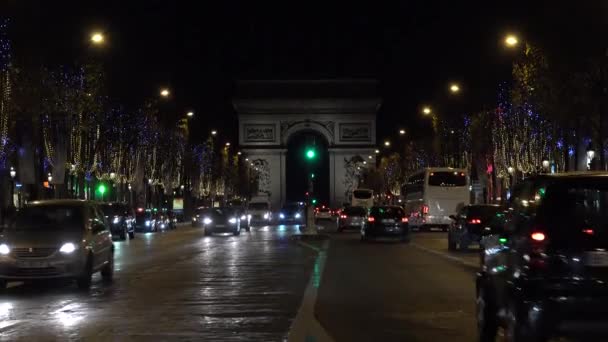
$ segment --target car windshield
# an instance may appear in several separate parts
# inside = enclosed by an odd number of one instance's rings
[[[361,207],[348,207],[343,210],[343,214],[350,216],[364,216],[367,214],[367,210],[365,208]]]
[[[83,214],[83,208],[79,206],[46,205],[27,207],[20,210],[17,215],[15,221],[12,226],[14,230],[41,231],[66,230],[82,229],[84,225]]]
[[[207,209],[204,214],[205,215],[206,215],[214,217],[219,217],[232,216],[236,214],[236,212],[233,208],[227,207],[217,207],[219,208],[215,208]]]
[[[471,206],[468,210],[468,216],[472,218],[477,218],[481,219],[488,220],[492,219],[500,210],[500,206]]]
[[[250,203],[248,207],[251,210],[267,210],[269,207],[267,203]]]
[[[375,207],[371,209],[370,214],[375,217],[384,218],[400,218],[404,216],[404,210],[399,207]]]
[[[436,171],[429,174],[429,178],[428,183],[429,186],[442,186],[446,187],[465,186],[467,181],[466,182],[466,177],[465,173],[461,172],[454,171],[444,172]]]

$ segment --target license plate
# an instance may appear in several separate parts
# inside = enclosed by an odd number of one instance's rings
[[[223,228],[226,226],[223,224],[217,224],[216,227],[219,228]]]
[[[586,258],[585,262],[587,266],[598,267],[608,267],[608,252],[600,251],[594,251],[592,252],[586,252]]]
[[[22,268],[46,268],[51,266],[48,262],[36,261],[17,261],[17,267]]]
[[[384,219],[383,218],[382,223],[393,223],[396,221],[393,219]]]

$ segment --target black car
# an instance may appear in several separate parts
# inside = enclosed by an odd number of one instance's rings
[[[361,241],[367,241],[373,238],[386,237],[397,238],[404,242],[409,242],[410,238],[410,234],[408,220],[402,208],[398,206],[374,206],[369,211],[366,221],[361,229]]]
[[[230,233],[234,235],[240,235],[240,218],[237,211],[235,209],[228,207],[217,207],[215,208],[208,208],[203,210],[201,214],[202,218],[202,224],[204,228],[204,235],[208,236],[214,233]]]
[[[132,211],[127,204],[119,203],[102,203],[100,206],[109,225],[113,236],[118,236],[120,240],[126,240],[127,234],[131,240],[135,237],[134,217]]]
[[[139,232],[152,232],[157,231],[157,227],[158,227],[156,219],[156,214],[149,209],[137,208],[135,215],[135,230]]]
[[[363,207],[354,206],[350,206],[345,208],[340,211],[338,223],[338,227],[337,231],[341,232],[346,229],[356,229],[360,230],[365,223],[367,219],[367,210]]]
[[[448,250],[455,250],[457,246],[460,249],[467,249],[473,243],[480,244],[483,237],[493,233],[490,224],[501,210],[500,205],[486,204],[476,204],[462,207],[460,211],[455,215],[449,215],[453,221],[448,230]]]
[[[477,276],[476,286],[477,292],[478,328],[480,341],[494,341],[499,327],[504,327],[509,341],[545,341],[555,336],[566,335],[577,339],[594,340],[605,340],[608,336],[608,174],[586,174],[543,175],[527,179],[514,188],[503,219],[504,232],[486,239],[481,269]],[[592,332],[595,336],[587,336]]]
[[[300,224],[304,222],[304,207],[299,205],[297,202],[292,204],[285,204],[281,209],[279,213],[279,224]]]
[[[250,230],[250,222],[251,218],[250,215],[248,215],[246,207],[246,203],[242,200],[238,199],[234,199],[232,200],[227,202],[227,206],[234,209],[236,213],[240,218],[240,222],[241,228],[245,229],[248,233]]]

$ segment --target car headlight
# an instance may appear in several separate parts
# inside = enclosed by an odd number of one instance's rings
[[[238,223],[237,222],[237,218],[235,217],[229,219],[229,223],[234,224]]]
[[[148,226],[152,225],[151,224],[151,222],[152,221],[149,220],[145,221],[145,225]]]
[[[250,220],[252,216],[249,214],[246,216],[248,217],[246,218]]]
[[[265,213],[263,217],[265,218],[263,219],[268,219],[269,218],[269,214],[267,213]]]
[[[282,220],[283,219],[285,218],[285,215],[282,213],[280,213],[279,216]]]
[[[72,243],[64,243],[59,250],[60,252],[65,254],[69,254],[73,253],[76,249],[76,246]]]
[[[8,255],[10,253],[10,249],[8,245],[3,243],[4,244],[0,244],[0,255]]]
[[[120,217],[116,216],[113,218],[113,224],[117,224],[120,223]]]
[[[163,223],[162,225],[161,223],[161,227],[160,225],[161,229],[165,229],[166,225]]]
[[[207,225],[212,223],[212,220],[210,218],[206,217],[203,219],[203,223]]]
[[[241,218],[241,220],[246,220],[247,218],[247,216],[246,215],[242,215]]]
[[[193,217],[193,221],[196,222],[197,221],[197,217]]]
[[[295,216],[296,220],[297,219],[301,218],[301,214],[300,213],[296,213]]]

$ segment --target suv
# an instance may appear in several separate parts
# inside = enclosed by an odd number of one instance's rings
[[[472,243],[479,244],[481,248],[482,240],[485,236],[493,233],[491,225],[495,217],[501,210],[500,205],[486,204],[477,204],[473,205],[468,205],[461,208],[456,215],[449,215],[453,221],[448,230],[448,250],[455,250],[457,246],[462,250],[466,250]]]
[[[119,237],[120,240],[126,240],[128,234],[130,239],[134,239],[135,236],[134,231],[134,216],[131,209],[126,204],[118,203],[102,203],[100,206],[111,228],[111,233]]]
[[[114,248],[109,229],[103,214],[99,206],[91,202],[79,200],[51,200],[34,202],[19,210],[14,221],[0,236],[0,287],[5,288],[8,281],[28,281],[59,278],[75,279],[80,288],[86,289],[90,287],[93,273],[99,271],[105,281],[112,281],[114,266]]]
[[[578,173],[579,174],[542,175],[527,179],[514,188],[501,222],[504,232],[486,238],[481,259],[481,268],[476,280],[478,332],[481,341],[495,341],[498,326],[504,327],[509,341],[545,341],[553,336],[567,335],[585,338],[591,330],[605,338],[608,332],[608,174]]]

